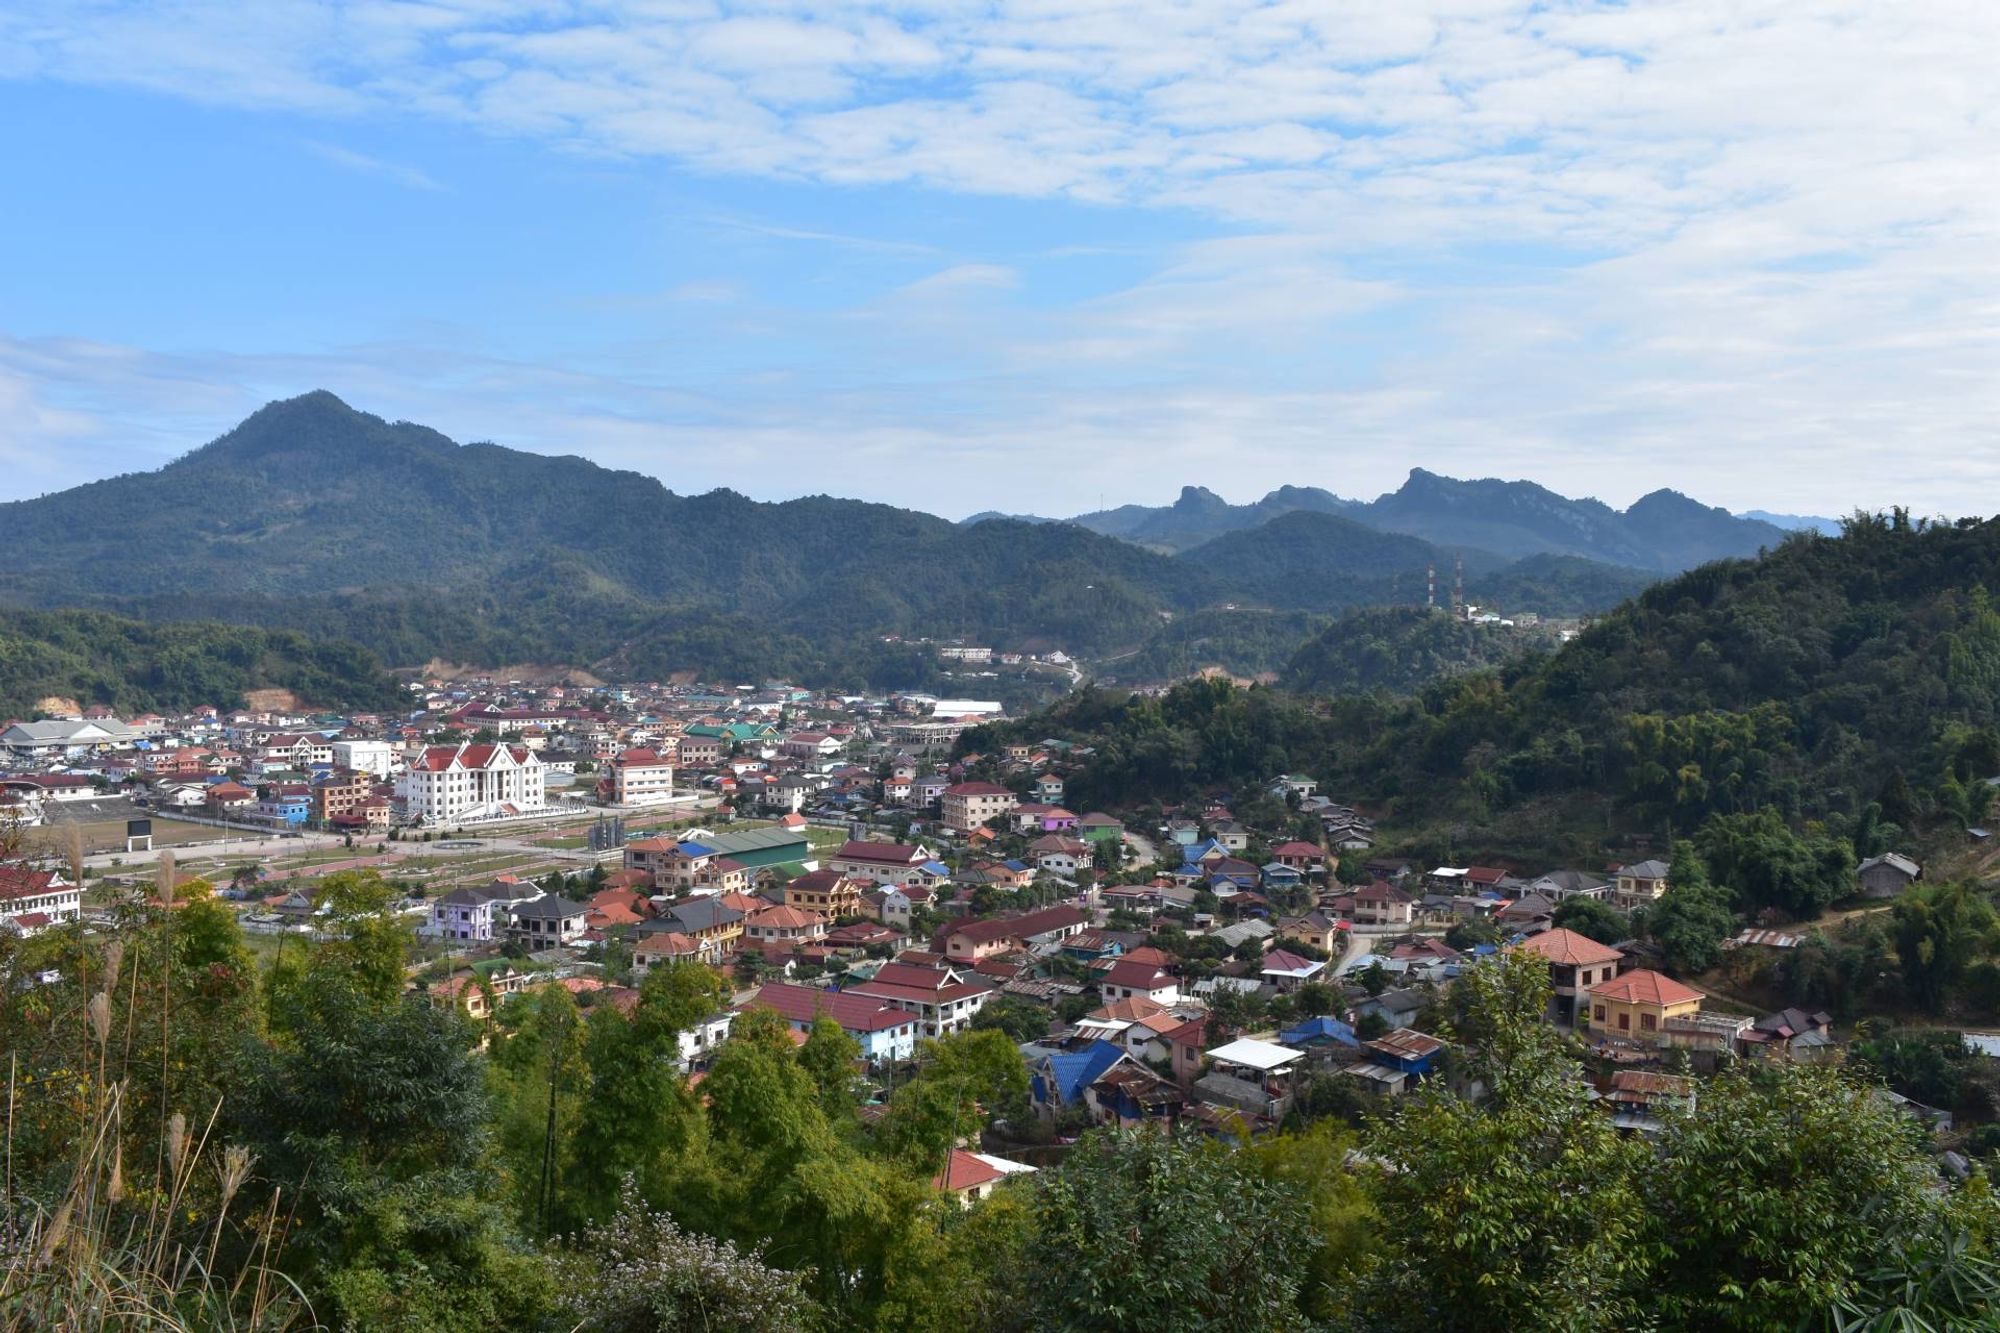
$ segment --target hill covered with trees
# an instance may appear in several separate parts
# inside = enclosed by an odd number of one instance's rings
[[[20,606],[83,606],[149,620],[225,620],[367,643],[391,663],[553,661],[656,675],[791,676],[806,683],[924,686],[933,678],[906,653],[879,648],[886,636],[962,637],[1027,650],[1058,647],[1085,658],[1145,650],[1177,617],[1239,603],[1292,612],[1421,599],[1425,565],[1451,565],[1444,549],[1301,506],[1324,493],[1299,491],[1271,504],[1276,519],[1171,557],[1070,524],[994,520],[965,525],[894,507],[818,496],[768,505],[725,490],[685,497],[640,474],[485,444],[462,445],[417,424],[384,422],[321,392],[267,405],[229,433],[154,472],[127,475],[0,507],[15,555],[0,578],[0,599]],[[1493,593],[1524,609],[1555,612],[1605,596],[1601,583],[1625,577],[1582,559],[1562,577],[1529,567]],[[1505,558],[1469,553],[1474,582],[1511,569]],[[1271,666],[1289,654],[1258,653]]]
[[[206,623],[148,623],[88,611],[0,611],[0,714],[28,718],[41,700],[56,696],[83,705],[104,704],[126,715],[147,711],[180,711],[206,704],[222,708],[240,707],[250,691],[274,688],[289,690],[310,707],[393,710],[405,700],[372,652],[351,641],[310,638],[302,633]]]
[[[1311,693],[1343,694],[1382,691],[1404,695],[1451,675],[1492,668],[1528,654],[1552,649],[1558,641],[1553,633],[1536,628],[1468,622],[1439,609],[1416,607],[1375,607],[1349,612],[1303,645],[1291,660],[1281,682],[1288,688]]]

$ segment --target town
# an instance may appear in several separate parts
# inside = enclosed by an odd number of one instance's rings
[[[1701,1076],[1732,1060],[1838,1062],[1844,1045],[1830,1014],[1804,1004],[1757,1013],[1665,975],[1657,942],[1596,938],[1560,923],[1594,903],[1615,919],[1660,903],[1672,885],[1667,861],[1519,868],[1420,864],[1378,851],[1375,822],[1301,774],[1270,773],[1265,794],[1283,823],[1249,824],[1218,800],[1166,811],[1157,822],[1065,806],[1066,779],[1094,755],[1065,737],[954,754],[966,730],[999,717],[998,704],[915,695],[835,696],[787,687],[529,685],[483,680],[412,683],[407,714],[335,716],[272,710],[117,718],[96,707],[0,728],[9,771],[0,783],[14,857],[0,890],[0,928],[24,937],[72,922],[108,926],[113,901],[163,860],[230,903],[252,937],[335,931],[324,889],[342,871],[381,876],[410,935],[409,987],[504,1035],[513,998],[560,986],[585,1003],[632,1007],[648,970],[682,962],[717,971],[734,999],[681,1035],[683,1072],[698,1078],[742,1012],[769,1009],[800,1033],[829,1017],[858,1045],[865,1077],[892,1086],[937,1038],[993,1026],[1013,1037],[1030,1076],[1032,1123],[994,1123],[956,1149],[939,1187],[974,1198],[1086,1128],[1151,1124],[1231,1136],[1274,1130],[1299,1114],[1362,1117],[1431,1080],[1454,1079],[1446,1001],[1452,981],[1503,953],[1531,954],[1548,967],[1548,1023],[1589,1051],[1594,1099],[1622,1132],[1657,1134],[1666,1110],[1695,1100]],[[1883,1091],[1933,1135],[1945,1171],[1968,1172],[1951,1111]],[[1891,900],[1924,872],[1893,852],[1861,865],[1857,893]],[[1745,928],[1723,948],[1768,954],[1797,944],[1785,930]],[[1973,1049],[2000,1055],[2000,1037],[1973,1034]]]

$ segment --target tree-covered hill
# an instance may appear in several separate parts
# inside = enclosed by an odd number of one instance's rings
[[[313,639],[299,633],[210,624],[144,623],[99,613],[0,611],[0,715],[28,717],[43,698],[58,697],[85,705],[104,704],[124,713],[181,710],[207,704],[223,708],[240,706],[250,691],[273,688],[290,690],[309,706],[390,710],[404,699],[373,653],[351,642]]]
[[[1525,654],[1550,649],[1557,642],[1553,633],[1535,628],[1470,623],[1441,610],[1418,607],[1373,607],[1350,612],[1305,643],[1292,658],[1281,682],[1291,689],[1314,693],[1409,693],[1448,676],[1495,667]]]
[[[1710,855],[1741,863],[1741,844],[1789,827],[1808,839],[1779,849],[1805,863],[1821,856],[1824,836],[1860,850],[1894,836],[1890,827],[1943,829],[1980,820],[2000,753],[2000,520],[1929,526],[1897,516],[1851,520],[1841,538],[1800,533],[1758,559],[1716,562],[1647,589],[1552,655],[1524,657],[1434,683],[1409,700],[1183,686],[1163,700],[1128,700],[1115,691],[1095,691],[1012,725],[1023,736],[1073,735],[1099,748],[1080,789],[1110,801],[1167,798],[1254,782],[1286,767],[1313,772],[1345,799],[1370,802],[1401,828],[1433,829],[1452,845],[1584,852],[1633,833],[1660,835],[1709,828]],[[1295,685],[1350,687],[1416,670],[1395,654],[1433,651],[1418,638],[1353,662],[1324,651],[1302,651]],[[1367,613],[1361,624],[1402,625],[1401,613]],[[1751,826],[1770,811],[1779,824]]]

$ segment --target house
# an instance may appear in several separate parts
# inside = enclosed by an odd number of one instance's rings
[[[544,895],[540,887],[504,874],[485,885],[461,887],[444,894],[431,902],[427,918],[419,933],[428,938],[475,942],[491,942],[505,929],[508,910]]]
[[[1157,1035],[1157,1043],[1166,1047],[1175,1082],[1184,1087],[1190,1086],[1201,1073],[1207,1036],[1207,1018],[1205,1016],[1189,1020]]]
[[[879,917],[883,924],[902,930],[911,929],[915,912],[929,907],[935,895],[930,888],[917,885],[889,888],[882,894],[879,905]]]
[[[1129,999],[1143,999],[1162,1006],[1172,1005],[1180,999],[1179,980],[1153,963],[1120,958],[1098,976],[1097,981],[1100,994],[1106,1002]]]
[[[1273,861],[1305,874],[1314,873],[1323,869],[1325,852],[1318,844],[1295,840],[1282,843],[1273,849],[1271,855]]]
[[[1279,938],[1296,940],[1333,955],[1340,947],[1340,938],[1344,931],[1344,922],[1318,909],[1301,915],[1279,918],[1275,932]]]
[[[725,949],[742,936],[744,913],[711,897],[690,897],[667,903],[656,918],[635,928],[639,932],[674,931],[687,935],[704,944]]]
[[[1184,1020],[1162,1005],[1140,998],[1113,1001],[1085,1015],[1074,1025],[1078,1038],[1115,1042],[1137,1058],[1164,1056],[1167,1052],[1159,1040],[1162,1034],[1181,1027]]]
[[[1097,1079],[1119,1062],[1131,1060],[1119,1046],[1109,1042],[1093,1041],[1075,1049],[1049,1052],[1030,1063],[1030,1098],[1041,1117],[1053,1120],[1065,1110],[1088,1111],[1087,1092]]]
[[[586,904],[551,894],[544,894],[536,898],[509,908],[510,934],[537,950],[569,945],[578,942],[586,932],[589,909]]]
[[[1093,855],[1091,845],[1077,839],[1056,834],[1051,834],[1036,839],[1029,844],[1028,851],[1040,869],[1066,878],[1073,878],[1079,870],[1091,866]]]
[[[633,967],[642,974],[657,965],[680,962],[713,964],[720,960],[721,950],[719,946],[676,931],[668,930],[641,934],[632,948]]]
[[[1613,904],[1624,911],[1656,902],[1668,888],[1669,865],[1655,858],[1618,868],[1610,896]]]
[[[1076,823],[1076,835],[1086,842],[1122,842],[1125,830],[1121,822],[1101,812],[1094,812],[1083,815]]]
[[[1411,925],[1414,913],[1414,901],[1409,893],[1396,885],[1380,880],[1356,891],[1354,897],[1353,920],[1356,925]]]
[[[1044,774],[1037,779],[1034,785],[1037,801],[1050,804],[1060,804],[1065,794],[1065,781],[1061,776],[1053,774]]]
[[[979,782],[963,782],[945,788],[939,799],[941,819],[947,827],[962,832],[968,832],[983,827],[987,820],[1006,815],[1018,805],[1020,799],[1010,790],[993,783]]]
[[[1186,1098],[1182,1089],[1147,1066],[1126,1060],[1115,1064],[1086,1088],[1085,1099],[1093,1122],[1103,1126],[1125,1129],[1157,1124],[1170,1131],[1178,1124]]]
[[[961,1206],[969,1208],[977,1201],[987,1198],[1000,1184],[1013,1175],[1035,1173],[1034,1167],[989,1155],[972,1152],[954,1147],[950,1151],[945,1168],[931,1179],[932,1187],[958,1200]]]
[[[1363,1050],[1372,1061],[1396,1070],[1405,1076],[1406,1086],[1428,1076],[1435,1071],[1444,1049],[1444,1043],[1437,1038],[1404,1026],[1394,1030],[1377,1039],[1362,1043]]]
[[[826,932],[826,919],[817,912],[785,905],[773,905],[751,913],[744,920],[744,935],[751,943],[797,946],[823,938]]]
[[[1283,1045],[1312,1053],[1320,1051],[1359,1051],[1361,1040],[1350,1025],[1332,1017],[1318,1016],[1304,1021],[1279,1032],[1279,1040]]]
[[[1788,1008],[1758,1019],[1739,1035],[1738,1041],[1745,1053],[1772,1058],[1786,1058],[1809,1064],[1838,1058],[1839,1048],[1832,1035],[1830,1015],[1824,1012],[1808,1012],[1793,1008]]]
[[[1864,897],[1872,898],[1888,898],[1900,893],[1923,875],[1920,863],[1900,854],[1891,852],[1864,860],[1856,870]]]
[[[1042,803],[1023,803],[1015,807],[1010,816],[1013,829],[1016,833],[1031,834],[1066,832],[1073,831],[1079,822],[1077,816],[1057,805]]]
[[[24,936],[34,935],[42,930],[80,917],[80,887],[53,870],[39,870],[18,864],[0,864],[0,925]]]
[[[847,994],[873,998],[918,1016],[920,1037],[935,1038],[967,1028],[992,991],[987,986],[970,981],[957,969],[949,966],[927,967],[901,962],[885,963],[870,980],[847,987]]]
[[[1532,936],[1515,947],[1522,951],[1536,954],[1546,959],[1549,965],[1551,988],[1549,1019],[1564,1025],[1575,1026],[1587,992],[1593,985],[1614,979],[1624,958],[1618,951],[1569,929],[1555,928]]]
[[[1261,978],[1281,991],[1293,990],[1317,977],[1327,967],[1323,961],[1309,959],[1282,949],[1274,949],[1264,955],[1260,971]]]
[[[1066,940],[1083,932],[1088,923],[1085,914],[1074,906],[1061,905],[1010,917],[1001,917],[969,922],[947,931],[944,954],[955,962],[972,963],[990,955],[1017,950],[1039,953],[1049,952]]]
[[[1194,1091],[1205,1101],[1276,1122],[1282,1121],[1290,1109],[1295,1078],[1307,1053],[1274,1043],[1244,1037],[1206,1053],[1210,1069],[1195,1082]]]
[[[783,886],[783,901],[788,906],[814,911],[831,920],[863,915],[863,881],[830,869],[822,869],[794,877]]]
[[[396,802],[403,819],[433,825],[499,818],[540,811],[545,807],[545,770],[540,757],[524,745],[469,744],[424,747],[397,782]]]
[[[1589,1028],[1594,1035],[1646,1040],[1661,1037],[1668,1020],[1699,1012],[1704,998],[1701,992],[1649,969],[1637,969],[1589,987]]]
[[[933,862],[931,853],[921,846],[849,840],[827,862],[830,868],[844,875],[883,885],[906,885],[926,883],[937,877],[925,867]]]
[[[910,1059],[915,1053],[919,1019],[910,1012],[870,996],[781,983],[762,985],[749,1005],[775,1010],[797,1031],[807,1032],[821,1016],[833,1019],[849,1037],[860,1045],[862,1058],[871,1066]]]
[[[1599,1105],[1612,1116],[1614,1125],[1623,1132],[1655,1135],[1665,1129],[1665,1117],[1691,1111],[1695,1103],[1694,1082],[1686,1077],[1649,1070],[1623,1069],[1614,1071],[1600,1093]]]

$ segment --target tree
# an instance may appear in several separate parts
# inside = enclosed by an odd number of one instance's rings
[[[1336,1122],[1324,1119],[1307,1127],[1254,1141],[1244,1153],[1248,1164],[1266,1181],[1289,1189],[1304,1199],[1309,1234],[1317,1247],[1307,1261],[1299,1298],[1303,1310],[1314,1319],[1329,1320],[1351,1307],[1355,1285],[1378,1245],[1377,1220],[1365,1179],[1348,1165],[1349,1156],[1358,1145],[1354,1135]],[[1320,1081],[1353,1089],[1358,1080],[1333,1075]]]
[[[1631,937],[1631,924],[1626,915],[1601,899],[1573,896],[1560,903],[1553,912],[1552,921],[1555,926],[1571,930],[1603,944],[1617,943]]]
[[[1929,1013],[1943,1012],[1971,964],[2000,949],[2000,920],[1989,901],[1972,886],[1962,883],[1914,884],[1897,899],[1892,910],[1894,942],[1904,981],[1912,999]]]
[[[926,1174],[941,1168],[951,1147],[962,1139],[975,1138],[989,1114],[1018,1118],[1026,1112],[1027,1068],[1013,1042],[1001,1031],[989,1029],[953,1033],[920,1046],[918,1074],[895,1091],[879,1131],[882,1141]]]
[[[1010,1040],[1019,1044],[1034,1041],[1048,1034],[1051,1024],[1052,1012],[1048,1007],[1023,996],[1002,994],[988,1001],[973,1019],[973,1030],[997,1029],[1005,1033]]]
[[[1301,1187],[1289,1177],[1289,1163],[1268,1162],[1269,1173],[1211,1141],[1172,1139],[1149,1130],[1126,1134],[1095,1133],[1086,1137],[1057,1169],[1041,1176],[1034,1200],[1035,1232],[1026,1254],[1025,1326],[1038,1330],[1093,1329],[1113,1333],[1174,1329],[1191,1333],[1262,1332],[1306,1327],[1299,1304],[1302,1282],[1317,1248],[1310,1228],[1299,1224],[1308,1207]]]
[[[1548,968],[1536,955],[1516,952],[1471,969],[1455,984],[1463,1010],[1466,1071],[1492,1091],[1483,1108],[1431,1087],[1421,1089],[1370,1135],[1369,1150],[1385,1164],[1375,1195],[1388,1242],[1364,1303],[1371,1319],[1384,1328],[1487,1330],[1624,1328],[1638,1311],[1635,1295],[1644,1272],[1640,1204],[1631,1176],[1639,1147],[1619,1138],[1544,1018],[1548,998]]]
[[[1851,889],[1854,860],[1851,844],[1823,833],[1801,834],[1790,829],[1777,811],[1766,806],[1754,812],[1712,816],[1697,833],[1694,842],[1714,879],[1735,891],[1738,905],[1750,912],[1772,906],[1801,921],[1817,917],[1827,904]]]
[[[1863,1274],[1878,1263],[1901,1237],[1926,1233],[1938,1219],[1941,1202],[1929,1188],[1936,1178],[1915,1125],[1860,1084],[1829,1067],[1784,1064],[1754,1071],[1731,1071],[1703,1085],[1695,1114],[1669,1120],[1658,1151],[1641,1173],[1649,1244],[1661,1255],[1648,1282],[1647,1303],[1668,1329],[1791,1330],[1807,1312],[1823,1310],[1854,1294]]]
[[[817,1326],[818,1312],[804,1289],[801,1275],[768,1266],[755,1247],[745,1253],[732,1244],[685,1230],[666,1214],[649,1208],[629,1180],[621,1191],[618,1208],[604,1221],[586,1228],[561,1266],[565,1308],[575,1327],[599,1333],[702,1333],[723,1328],[747,1333],[800,1333]]]
[[[1666,894],[1645,912],[1644,922],[1647,933],[1662,947],[1669,969],[1683,976],[1706,971],[1720,962],[1723,944],[1734,932],[1736,923],[1727,903],[1727,894],[1710,883],[1705,867],[1692,845],[1685,840],[1676,846]]]

